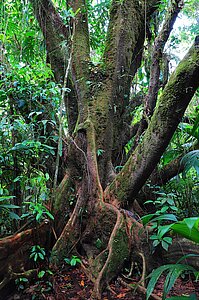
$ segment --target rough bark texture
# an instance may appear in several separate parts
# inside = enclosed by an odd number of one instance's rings
[[[110,198],[112,194],[121,202],[131,201],[133,198],[144,184],[154,169],[167,146],[181,119],[199,84],[199,47],[196,39],[195,43],[184,58],[180,63],[175,71],[171,76],[169,81],[165,88],[156,108],[148,128],[141,143],[138,146],[132,154],[120,173],[106,190],[107,198]]]
[[[162,59],[163,55],[163,51],[166,43],[173,28],[173,26],[178,15],[178,14],[182,8],[182,1],[180,0],[175,0],[177,1],[173,1],[172,5],[169,9],[164,23],[162,28],[160,32],[155,40],[153,50],[151,61],[150,75],[148,92],[145,99],[146,112],[145,112],[147,117],[148,117],[152,116],[156,103],[159,87],[160,67],[160,63]]]
[[[34,10],[35,15],[38,21],[44,36],[46,44],[47,54],[47,60],[51,65],[55,75],[57,81],[63,80],[64,71],[67,65],[67,60],[69,56],[68,51],[69,53],[68,44],[69,32],[66,26],[64,25],[51,0],[30,0]]]
[[[182,2],[181,0],[177,0],[172,2],[171,6],[168,10],[163,24],[161,30],[155,39],[153,48],[152,46],[152,51],[150,63],[150,69],[149,82],[148,91],[145,97],[144,101],[144,105],[145,105],[142,119],[135,138],[135,142],[132,149],[133,151],[138,144],[140,138],[147,127],[149,120],[152,116],[157,102],[158,92],[161,86],[160,81],[161,64],[164,60],[163,57],[165,57],[164,52],[164,48],[167,41],[173,28],[173,26],[178,15],[183,6]],[[163,69],[166,70],[166,68]],[[163,87],[166,85],[162,86]]]
[[[132,80],[140,64],[146,32],[146,24],[157,7],[158,1],[142,1],[134,0],[112,1],[105,51],[102,64],[94,68],[90,60],[89,36],[86,1],[82,0],[68,1],[67,3],[77,14],[71,22],[73,27],[71,35],[64,26],[60,17],[50,0],[30,0],[45,38],[48,56],[57,80],[62,83],[69,52],[73,53],[69,79],[71,91],[66,100],[66,106],[70,133],[67,138],[67,163],[66,174],[63,180],[54,196],[52,206],[55,217],[55,231],[58,238],[53,247],[51,259],[52,266],[58,266],[63,263],[63,258],[70,256],[74,250],[78,250],[86,256],[88,263],[88,269],[95,284],[93,295],[93,299],[100,299],[102,290],[121,269],[126,261],[136,260],[136,256],[143,256],[143,252],[149,258],[149,247],[146,233],[136,216],[123,208],[130,203],[152,173],[167,146],[199,84],[199,46],[198,37],[188,53],[171,76],[157,104],[149,125],[141,142],[135,149],[118,175],[113,168],[116,161],[116,153],[123,154],[124,148],[123,129],[130,126],[130,117],[126,125],[123,118],[128,108],[131,85]],[[99,238],[102,243],[98,248],[96,242]],[[60,47],[67,40],[67,48]],[[143,260],[143,271],[148,262]],[[69,205],[72,198],[72,211]],[[1,242],[6,245],[6,238]]]

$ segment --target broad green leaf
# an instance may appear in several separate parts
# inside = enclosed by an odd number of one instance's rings
[[[45,274],[45,271],[43,270],[38,273],[38,278],[42,278]]]
[[[16,209],[21,207],[16,205],[10,204],[0,204],[0,207],[11,209]]]
[[[144,216],[141,218],[141,219],[143,223],[143,225],[147,225],[145,224],[149,223],[149,221],[156,215],[154,214],[149,214]]]
[[[150,277],[150,278],[147,288],[146,296],[146,300],[148,300],[150,296],[153,291],[156,284],[159,278],[162,274],[165,271],[171,269],[169,268],[174,268],[174,265],[172,264],[168,264],[170,265],[164,265],[154,270],[148,277]]]
[[[44,257],[46,255],[45,250],[44,248],[40,248],[40,251],[43,255]]]
[[[15,213],[11,211],[9,213],[9,217],[14,220],[19,220],[22,218],[19,216]]]
[[[162,239],[161,244],[162,246],[165,251],[168,251],[169,244],[163,240]]]
[[[153,246],[156,247],[160,244],[160,241],[158,240],[154,240],[153,242]]]
[[[171,221],[176,222],[177,220],[176,216],[173,214],[165,214],[161,215],[157,217],[155,217],[155,218],[151,220],[153,222],[163,220],[167,221]]]
[[[44,260],[44,255],[42,253],[38,253],[38,257],[39,256],[41,260]]]
[[[39,211],[41,212],[37,213],[36,217],[36,221],[39,221],[43,213],[43,211]]]
[[[159,226],[158,229],[158,235],[159,237],[163,237],[167,232],[169,232],[173,224],[170,224],[168,225]]]
[[[174,206],[174,200],[169,198],[168,197],[167,202],[168,204],[172,206],[173,204]]]
[[[12,199],[16,196],[0,196],[0,201],[3,201]]]
[[[190,219],[189,221],[187,217],[186,220],[180,221],[172,225],[171,228],[173,231],[188,239],[193,241],[197,243],[199,243],[199,232],[198,228],[199,222],[199,218],[189,218]]]
[[[196,271],[193,267],[186,265],[180,264],[176,264],[174,269],[171,270],[168,274],[166,278],[164,286],[162,299],[164,300],[166,297],[166,296],[174,285],[178,277],[185,271],[190,271],[194,272]]]
[[[186,218],[183,220],[186,224],[189,229],[191,230],[194,226],[197,221],[198,219],[199,221],[199,218],[195,217],[191,217],[193,218]]]
[[[48,211],[46,211],[46,215],[52,220],[54,220],[54,216]]]
[[[38,258],[38,254],[36,252],[34,256],[34,261],[36,262]]]
[[[169,300],[197,300],[197,298],[196,294],[193,294],[189,296],[174,296],[166,299]]]
[[[68,258],[64,258],[64,260],[67,264],[71,264],[70,263],[71,260]]]
[[[70,262],[71,266],[75,266],[77,262],[75,258],[72,258]]]
[[[36,253],[31,253],[30,256],[30,258],[33,258],[35,254]]]
[[[163,206],[160,211],[161,213],[165,213],[169,208],[169,206]]]
[[[172,244],[172,238],[170,237],[164,237],[163,240],[169,244]]]
[[[23,277],[19,279],[21,280],[19,281],[24,282],[28,282],[28,279],[24,277]]]

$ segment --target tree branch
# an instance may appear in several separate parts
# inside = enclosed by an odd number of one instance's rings
[[[74,1],[69,1],[69,4],[73,11],[76,15],[74,20],[75,24],[74,29],[75,30],[72,43],[73,43],[72,68],[72,76],[73,80],[76,90],[78,98],[78,105],[79,111],[80,123],[85,121],[88,112],[87,109],[88,101],[87,97],[89,88],[88,84],[90,72],[89,68],[90,56],[89,32],[88,28],[87,7],[85,0],[76,0]]]
[[[123,119],[125,109],[129,102],[130,88],[132,80],[141,62],[144,41],[147,21],[150,17],[153,10],[150,10],[151,1],[135,1],[127,0],[121,1],[113,0],[110,12],[110,20],[107,35],[104,57],[104,61],[109,79],[109,87],[108,92],[109,102],[108,104],[111,109],[111,120],[113,128],[113,147],[114,151],[113,156],[117,153],[122,153],[123,147],[121,133],[126,126]],[[158,3],[158,1],[153,1],[153,4]],[[112,160],[116,160],[114,156]]]
[[[166,43],[173,28],[173,26],[179,13],[183,6],[182,5],[182,1],[180,0],[176,0],[172,2],[171,6],[168,11],[165,21],[160,32],[155,40],[154,47],[152,54],[151,61],[150,73],[149,86],[148,92],[145,98],[145,112],[147,116],[148,117],[152,116],[156,103],[158,91],[160,87],[159,83],[160,71],[160,63],[162,59],[163,53],[164,48]]]
[[[179,64],[175,71],[171,76],[169,81],[165,88],[153,115],[151,122],[144,136],[142,143],[139,144],[127,162],[122,170],[106,190],[105,192],[107,200],[112,201],[116,198],[119,202],[132,201],[133,198],[144,184],[154,169],[170,141],[172,136],[176,129],[187,107],[199,85],[199,37],[196,37],[195,42],[185,57]],[[109,197],[109,192],[111,196]]]
[[[151,176],[151,183],[157,185],[163,185],[165,184],[171,179],[175,176],[179,174],[184,170],[184,166],[180,163],[183,156],[183,154],[173,160],[169,163],[163,168],[159,171],[157,172],[153,172]]]
[[[166,43],[172,30],[178,14],[182,8],[182,0],[176,0],[172,2],[167,13],[165,21],[160,32],[155,40],[153,49],[151,57],[151,62],[150,73],[148,93],[146,95],[144,101],[145,107],[142,120],[141,120],[139,128],[136,135],[134,144],[132,150],[133,151],[138,144],[141,136],[144,131],[148,125],[148,120],[152,115],[156,104],[158,93],[160,86],[159,82],[160,78],[160,67],[161,61],[163,57],[163,51]]]
[[[47,61],[51,64],[52,70],[54,71],[55,77],[58,82],[63,79],[65,73],[65,69],[67,65],[67,60],[69,56],[68,51],[69,53],[67,42],[70,36],[68,28],[64,24],[60,16],[57,12],[51,0],[29,0],[33,7],[34,12],[39,24],[43,34],[46,44],[47,57]]]

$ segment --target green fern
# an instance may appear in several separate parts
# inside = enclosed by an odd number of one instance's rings
[[[186,174],[192,167],[195,168],[196,171],[199,176],[199,150],[193,150],[188,153],[181,159],[181,163],[184,167],[183,176],[185,177]]]

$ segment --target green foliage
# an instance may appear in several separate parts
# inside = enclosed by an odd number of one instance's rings
[[[153,202],[156,206],[157,207],[157,211],[153,214],[149,214],[145,216],[142,217],[142,221],[144,225],[150,222],[152,225],[152,227],[154,234],[149,237],[153,241],[153,245],[154,249],[159,245],[161,245],[167,252],[168,250],[168,246],[172,244],[172,238],[164,235],[168,232],[171,225],[164,226],[165,222],[169,223],[172,222],[176,222],[177,218],[175,214],[171,213],[172,212],[176,212],[178,210],[175,205],[174,198],[175,200],[175,195],[171,193],[169,194],[162,193],[158,192],[159,196],[155,201],[150,200],[145,202],[145,203],[149,203]],[[168,231],[167,229],[168,226]]]
[[[193,167],[196,171],[198,176],[199,176],[199,150],[193,150],[188,153],[182,158],[181,163],[184,167],[183,174],[185,176],[189,170]]]
[[[13,202],[15,197],[9,195],[9,191],[4,187],[0,184],[0,235],[2,235],[10,233],[12,230],[12,225],[13,221],[19,221],[20,219],[20,217],[17,212],[18,211],[20,207],[17,205],[13,204]]]
[[[189,295],[191,296],[175,296],[167,298],[167,300],[197,300],[197,296],[194,294]]]
[[[79,263],[80,264],[81,263],[81,259],[78,257],[74,255],[73,254],[71,258],[65,258],[64,261],[68,264],[73,267],[77,265]]]
[[[150,278],[147,288],[146,300],[147,299],[148,300],[150,296],[154,289],[155,285],[160,277],[164,272],[168,273],[166,277],[164,285],[163,290],[162,300],[165,300],[167,295],[173,286],[174,286],[175,282],[180,275],[185,272],[193,273],[196,277],[198,276],[198,272],[192,267],[184,264],[177,263],[175,264],[170,264],[161,266],[153,271],[148,277]],[[183,259],[185,258],[184,256]]]
[[[54,275],[53,274],[53,272],[49,270],[42,270],[38,273],[38,277],[39,279],[44,278],[44,276]]]
[[[39,246],[40,245],[35,245],[33,246],[32,247],[30,257],[31,258],[35,261],[33,262],[37,262],[41,260],[44,260],[46,255],[45,249]]]
[[[97,156],[102,156],[105,151],[102,149],[97,149]]]
[[[21,225],[28,219],[40,222],[47,218],[53,219],[52,215],[47,208],[46,204],[51,192],[52,175],[45,167],[56,154],[56,147],[58,136],[56,130],[59,117],[58,113],[61,91],[61,86],[55,83],[51,68],[46,63],[45,43],[29,2],[21,0],[11,1],[2,0],[0,4],[1,31],[0,36],[1,57],[0,78],[0,171],[1,178],[0,195],[0,223],[2,234],[11,234],[14,221]],[[152,222],[153,234],[150,238],[153,242],[154,247],[161,245],[166,251],[173,240],[168,234],[172,231],[198,242],[198,218],[186,218],[182,221],[178,221],[176,214],[190,215],[189,207],[192,212],[197,213],[199,194],[197,177],[193,180],[191,167],[195,168],[198,174],[198,155],[196,151],[184,156],[182,162],[185,167],[186,178],[179,178],[172,181],[168,187],[168,193],[160,194],[156,201],[157,213],[143,217],[143,223]],[[102,61],[108,24],[110,0],[101,0],[97,1],[86,0],[87,5],[90,36],[90,43],[92,51],[91,56],[93,62],[97,63]],[[189,111],[189,120],[180,125],[166,152],[161,159],[161,166],[165,166],[172,160],[199,141],[199,119],[196,105],[194,114]],[[150,61],[149,57],[151,53],[150,47],[144,52],[144,59],[135,77],[132,88],[133,94],[143,96],[147,93],[149,78]],[[161,24],[170,1],[163,0],[159,4],[159,10],[151,22],[152,38],[150,43],[153,43]],[[170,44],[174,50],[178,48],[179,43],[191,39],[197,30],[196,23],[189,28],[189,33],[181,31],[171,37]],[[156,279],[164,270],[169,272],[165,290],[166,294],[179,274],[184,270],[180,264],[174,267],[166,267],[156,272]],[[62,18],[68,27],[71,19],[75,18],[80,11],[73,12],[70,7],[66,9],[66,4],[64,0],[54,1],[59,7]],[[46,255],[45,250],[38,245],[34,245],[29,256],[37,263],[44,260]],[[130,114],[132,118],[132,126],[141,120],[143,112],[143,104],[136,107]],[[75,266],[82,261],[76,255],[69,258],[64,261],[71,266]],[[197,0],[192,0],[190,5],[185,10],[187,17],[192,15],[194,5],[197,5]],[[70,206],[74,204],[76,191],[72,190],[69,199]],[[50,273],[44,269],[37,274],[39,279]],[[127,155],[133,143],[133,139],[124,147]],[[102,249],[102,241],[97,238],[96,245],[97,249]],[[27,280],[21,277],[17,284],[22,287]],[[103,149],[97,149],[97,156],[103,155]],[[115,170],[120,170],[123,166],[117,166]],[[37,291],[44,292],[40,286]],[[93,82],[89,81],[86,83],[90,86]],[[62,149],[58,155],[62,156]],[[67,87],[65,92],[70,92]],[[15,211],[19,212],[19,217]]]
[[[19,60],[16,57],[12,62],[12,51],[15,51],[15,44],[8,46],[9,50],[6,48],[3,64],[0,69],[0,161],[1,165],[0,170],[1,184],[3,189],[10,192],[2,194],[7,196],[12,195],[12,199],[1,201],[1,219],[0,226],[2,226],[1,231],[10,234],[14,230],[12,218],[16,224],[24,222],[25,218],[33,216],[39,221],[47,217],[54,219],[45,206],[49,197],[51,184],[53,179],[46,171],[46,163],[55,156],[57,140],[56,128],[57,120],[57,115],[61,94],[61,90],[59,86],[53,82],[53,75],[51,70],[44,60],[46,56],[37,55],[37,62],[31,57],[28,63],[22,54]],[[23,34],[15,30],[15,34]],[[15,9],[11,4],[10,9]],[[13,22],[8,17],[8,22]],[[7,54],[10,60],[7,62]],[[23,202],[27,205],[22,206]],[[16,4],[20,6],[20,2]]]
[[[48,293],[53,289],[53,285],[51,281],[47,280],[43,281],[44,280],[40,280],[35,283],[33,291],[35,293],[32,296],[32,300],[40,300],[41,298],[41,294],[44,295],[46,294],[44,293]]]
[[[106,38],[106,33],[108,25],[108,18],[109,14],[110,0],[101,0],[94,3],[94,1],[88,0],[87,0],[88,12],[89,27],[90,35],[90,39],[91,47],[93,51],[93,53],[92,57],[94,61],[98,62],[102,55],[104,51],[105,44],[104,42]]]
[[[18,290],[21,291],[19,290],[24,290],[27,284],[28,283],[29,283],[28,279],[24,277],[20,277],[16,279],[15,282],[16,285]]]
[[[199,217],[195,217],[185,218],[181,221],[178,220],[175,214],[171,213],[172,211],[176,213],[178,210],[175,205],[176,195],[171,193],[166,195],[165,193],[158,193],[159,197],[154,201],[149,200],[145,203],[152,203],[156,204],[157,210],[155,213],[146,215],[142,217],[142,221],[144,225],[148,224],[150,222],[153,233],[150,238],[153,242],[153,246],[154,248],[160,245],[168,252],[169,245],[172,244],[172,237],[168,235],[172,232],[177,234],[197,243],[199,243]]]
[[[197,243],[199,243],[199,217],[194,217],[192,218],[186,218],[183,220],[175,223],[169,228],[172,230],[176,233],[184,237]]]
[[[40,203],[26,202],[24,202],[24,203],[29,205],[29,209],[31,213],[35,218],[37,222],[40,222],[47,218],[51,218],[49,219],[54,220],[54,217],[53,216],[45,206]]]
[[[182,218],[187,217],[198,216],[199,214],[199,201],[198,203],[199,198],[199,194],[198,177],[195,172],[191,168],[186,175],[186,177],[179,175],[174,178],[166,185],[165,190],[172,191],[176,196],[175,201],[176,205],[178,208],[178,215]]]
[[[14,196],[0,196],[0,217],[4,214],[8,215],[8,217],[12,219],[19,220],[20,218],[17,214],[12,211],[12,209],[16,209],[20,208],[19,206],[11,204],[12,203],[7,203],[14,198],[12,197]]]
[[[0,43],[4,45],[5,51],[5,56],[8,57],[8,61],[11,63],[22,60],[29,62],[30,61],[37,61],[37,58],[45,55],[45,46],[43,42],[43,38],[41,32],[35,19],[32,8],[29,2],[23,1],[10,1],[2,0],[0,4],[0,10],[1,26]]]

